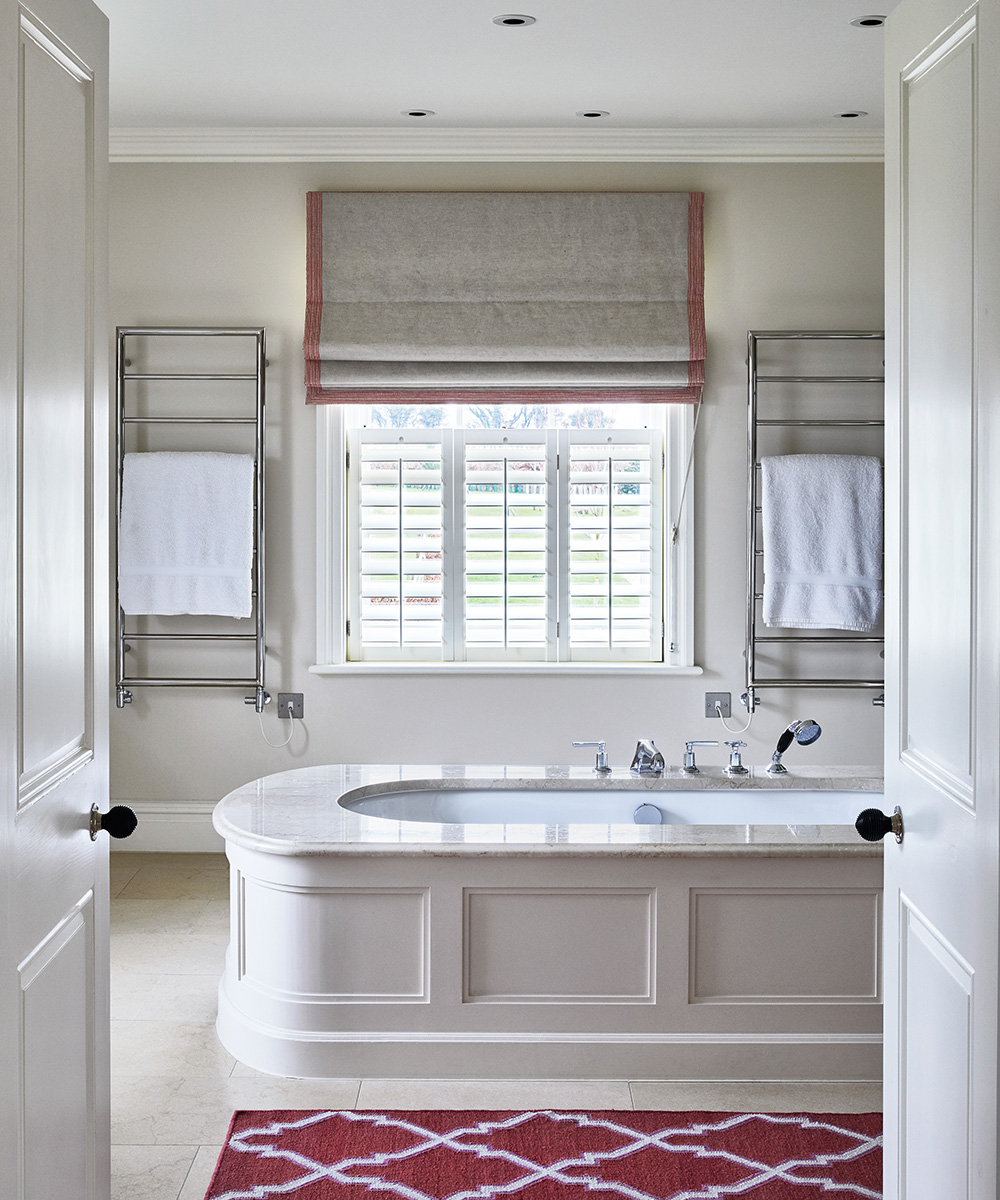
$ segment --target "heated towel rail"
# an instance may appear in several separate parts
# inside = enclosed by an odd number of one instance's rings
[[[180,327],[118,327],[117,332],[116,383],[117,517],[121,518],[123,456],[126,452],[128,428],[138,426],[253,426],[255,470],[253,573],[252,584],[254,633],[128,630],[116,589],[117,634],[116,643],[117,677],[116,702],[119,709],[132,702],[134,687],[197,687],[253,689],[244,699],[260,713],[270,698],[264,688],[265,662],[264,480],[265,451],[264,440],[265,370],[265,328]],[[255,669],[253,675],[204,677],[155,675],[126,670],[133,642],[245,643],[253,648]],[[180,381],[209,383],[226,380],[253,386],[256,408],[252,416],[219,415],[210,413],[151,415],[148,411],[136,412],[130,402],[133,384],[171,383]],[[160,338],[253,339],[253,368],[234,371],[133,370],[133,358],[142,342]]]
[[[853,387],[884,384],[884,363],[877,373],[830,370],[813,371],[811,365],[798,372],[777,370],[768,365],[763,372],[758,368],[764,342],[800,343],[801,352],[822,350],[822,343],[868,343],[885,341],[882,331],[749,331],[748,336],[748,407],[747,596],[744,703],[751,713],[759,702],[758,690],[770,688],[884,689],[884,678],[841,678],[830,676],[802,677],[763,676],[758,663],[758,648],[764,645],[797,645],[812,648],[835,645],[883,645],[883,638],[847,633],[835,635],[761,635],[758,631],[758,606],[763,599],[761,570],[763,555],[760,545],[760,477],[759,442],[765,429],[812,431],[822,429],[883,429],[884,402],[880,391],[877,416],[789,416],[786,411],[775,417],[761,416],[761,389],[770,385],[783,385],[788,396],[817,398],[815,389],[825,389],[828,396],[831,385],[843,385],[845,391]],[[884,699],[880,694],[871,703],[881,705]],[[823,357],[823,365],[829,365],[829,357]],[[823,445],[822,452],[833,452]]]

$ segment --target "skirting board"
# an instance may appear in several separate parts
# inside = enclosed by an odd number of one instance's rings
[[[234,1009],[221,984],[216,1031],[224,1047],[242,1063],[266,1074],[306,1078],[607,1079],[750,1082],[762,1081],[874,1083],[881,1079],[882,1040],[880,1035],[586,1035],[451,1034],[445,1033],[332,1034],[322,1038],[308,1038],[242,1018]]]
[[[112,803],[125,805],[133,809],[138,819],[138,827],[128,839],[111,840],[112,851],[149,852],[225,853],[225,841],[212,827],[212,814],[216,802],[211,800],[142,800],[116,797]]]

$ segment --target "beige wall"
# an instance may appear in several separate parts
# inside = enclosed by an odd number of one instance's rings
[[[702,715],[704,691],[732,691],[735,719],[742,723],[745,502],[745,337],[747,329],[882,327],[882,169],[874,165],[592,165],[588,164],[120,165],[111,171],[111,311],[114,324],[264,324],[268,339],[268,689],[305,692],[305,718],[288,749],[271,749],[263,742],[256,717],[238,692],[136,689],[135,702],[112,720],[112,790],[116,800],[214,800],[250,778],[295,766],[326,762],[585,763],[589,752],[571,750],[571,740],[604,736],[613,765],[628,765],[637,736],[652,736],[670,763],[680,762],[684,739],[733,737]],[[686,678],[526,678],[320,677],[307,670],[314,661],[315,413],[304,405],[301,344],[304,297],[304,195],[309,189],[573,189],[704,190],[705,195],[707,383],[696,465],[696,660],[705,674]],[[747,762],[765,762],[781,729],[796,716],[814,716],[825,728],[816,747],[790,751],[788,763],[872,764],[881,761],[881,714],[864,691],[766,693],[748,734]],[[263,720],[271,741],[279,741],[288,728],[270,713]],[[722,763],[723,748],[702,751],[703,762]]]

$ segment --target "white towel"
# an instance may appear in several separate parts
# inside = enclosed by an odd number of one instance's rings
[[[203,452],[126,453],[123,462],[122,508],[119,535],[119,599],[124,612],[131,614],[209,614],[236,617],[249,617],[252,609],[251,571],[253,546],[254,459],[252,455]]]
[[[882,602],[882,534],[883,526],[882,471],[878,457],[804,454],[762,458],[762,513],[764,588],[763,619],[768,626],[869,631],[878,625]]]

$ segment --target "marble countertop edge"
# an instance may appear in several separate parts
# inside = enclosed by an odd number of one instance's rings
[[[673,766],[657,776],[635,776],[624,767],[602,777],[582,766],[396,765],[332,764],[286,771],[249,782],[217,803],[213,816],[214,827],[231,845],[278,856],[457,856],[498,857],[548,855],[564,857],[674,857],[686,855],[881,856],[882,846],[861,841],[850,825],[787,824],[667,825],[595,825],[593,837],[580,835],[578,826],[556,825],[535,841],[506,840],[510,825],[494,823],[465,826],[430,822],[396,821],[349,811],[338,800],[418,788],[508,790],[528,785],[537,790],[618,790],[656,795],[674,791],[856,791],[862,808],[864,794],[882,792],[882,773],[878,767],[802,767],[776,779],[757,766],[746,777],[730,778],[719,767],[707,767],[694,777]]]

